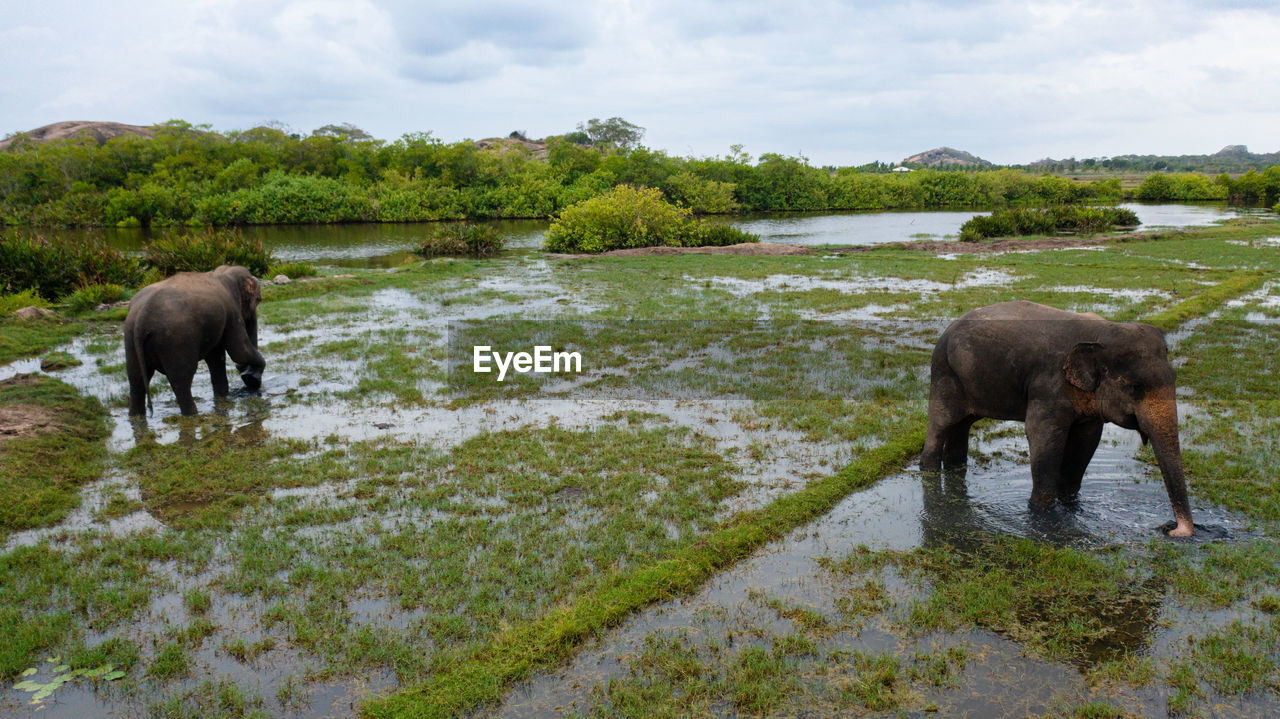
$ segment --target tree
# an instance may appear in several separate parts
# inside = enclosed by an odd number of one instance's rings
[[[340,124],[329,124],[316,129],[312,133],[312,137],[333,137],[342,140],[361,141],[374,139],[370,134],[351,123],[342,123]]]
[[[592,144],[609,146],[624,149],[629,149],[637,145],[643,137],[646,129],[633,124],[619,117],[613,117],[603,121],[597,118],[593,118],[584,123],[579,123],[577,127],[578,131],[586,134]]]

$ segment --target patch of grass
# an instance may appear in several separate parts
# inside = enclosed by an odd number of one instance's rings
[[[505,241],[491,224],[473,224],[465,223],[447,223],[438,227],[415,251],[428,258],[443,256],[468,256],[480,258],[492,257],[502,251]]]
[[[962,646],[952,646],[940,651],[929,653],[918,652],[914,655],[910,671],[912,679],[921,680],[937,687],[954,687],[958,685],[958,676],[973,657],[973,652]]]
[[[101,476],[106,457],[105,439],[107,435],[104,409],[96,399],[80,396],[72,386],[46,376],[20,375],[0,383],[0,405],[47,427],[35,427],[30,434],[0,441],[0,495],[6,499],[0,505],[0,539],[9,532],[51,525],[61,520],[78,503],[78,487]]]
[[[300,441],[278,440],[265,436],[259,426],[249,425],[233,430],[219,419],[197,420],[182,418],[178,422],[192,425],[192,433],[199,431],[204,435],[199,439],[166,445],[149,442],[141,442],[123,456],[125,466],[137,475],[144,503],[153,514],[177,528],[225,527],[242,507],[257,504],[269,488],[295,486],[321,481],[312,465],[301,471],[299,465],[287,461],[308,450],[308,444]]]
[[[318,271],[314,265],[304,261],[294,261],[292,262],[283,262],[271,265],[263,276],[263,279],[270,280],[282,274],[291,279],[297,279],[305,277],[313,277],[318,275]]]
[[[269,715],[263,707],[263,701],[260,696],[247,694],[233,680],[224,678],[216,681],[206,679],[197,686],[180,692],[149,707],[149,715],[158,719],[266,719]]]
[[[147,670],[147,676],[163,682],[187,674],[190,668],[190,657],[187,649],[182,641],[175,640],[165,645],[152,661]]]
[[[1204,316],[1227,301],[1259,287],[1271,275],[1267,273],[1243,272],[1231,276],[1188,299],[1163,311],[1143,318],[1143,322],[1153,325],[1165,331],[1170,331],[1191,318]]]
[[[111,637],[92,647],[79,646],[68,650],[64,653],[64,660],[73,668],[93,669],[110,663],[115,668],[127,672],[137,665],[140,659],[140,648],[137,642],[121,637]]]
[[[7,316],[0,319],[0,364],[6,364],[13,361],[45,352],[70,340],[85,329],[85,323],[60,319],[19,320]]]
[[[858,707],[873,711],[886,711],[899,707],[904,701],[905,684],[901,665],[897,657],[887,654],[870,654],[854,651],[840,668],[847,677],[834,682],[835,699],[839,705]]]
[[[913,601],[905,627],[914,632],[937,630],[953,631],[974,624],[1006,635],[1034,653],[1049,657],[1091,662],[1115,656],[1128,643],[1127,626],[1152,622],[1159,600],[1154,590],[1136,581],[1131,569],[1116,556],[1099,555],[1066,548],[1056,548],[1022,538],[998,536],[982,539],[972,551],[963,552],[945,546],[912,552],[904,569],[929,580],[933,590],[926,599]]]
[[[1152,658],[1132,653],[1126,653],[1120,656],[1098,663],[1089,668],[1087,676],[1091,684],[1113,685],[1118,684],[1134,687],[1143,687],[1152,683],[1157,678],[1157,670]]]
[[[453,658],[426,683],[414,685],[388,697],[371,699],[362,706],[362,713],[374,717],[413,716],[421,717],[450,716],[500,698],[509,684],[536,669],[550,667],[570,655],[581,642],[604,627],[611,626],[635,610],[659,600],[691,591],[721,568],[730,565],[768,541],[824,513],[848,493],[899,467],[923,445],[923,428],[918,427],[865,454],[856,461],[831,477],[814,481],[798,492],[783,496],[761,510],[744,513],[726,522],[720,529],[681,549],[669,558],[607,577],[602,587],[535,620],[506,627],[485,644]]]
[[[93,284],[80,287],[68,295],[63,300],[72,312],[80,313],[88,311],[102,304],[112,304],[125,298],[128,294],[125,288],[117,284],[106,283],[102,284]]]
[[[194,615],[202,615],[206,613],[210,607],[211,603],[211,598],[208,592],[200,588],[193,588],[184,592],[183,599],[188,612]]]
[[[55,351],[44,356],[41,360],[40,367],[43,372],[58,371],[75,367],[83,364],[79,359],[69,353],[62,351]]]
[[[50,302],[33,289],[26,289],[21,291],[10,293],[0,292],[0,317],[6,316],[17,310],[30,306],[45,308],[50,307]]]
[[[1264,621],[1251,623],[1238,620],[1202,636],[1189,638],[1189,649],[1183,659],[1171,663],[1166,682],[1173,691],[1169,701],[1169,713],[1178,715],[1191,714],[1199,702],[1212,694],[1226,697],[1237,696],[1268,688],[1274,689],[1280,681],[1280,663],[1276,660],[1280,652],[1280,617],[1273,616]]]
[[[5,636],[5,641],[0,642],[0,679],[9,680],[32,664],[40,653],[58,644],[73,625],[71,615],[65,612],[29,615],[16,605],[0,604],[0,636]]]
[[[224,641],[221,649],[241,663],[249,663],[255,661],[262,654],[272,650],[276,645],[276,641],[273,637],[267,636],[253,642],[246,642],[242,637]]]
[[[743,650],[735,657],[726,670],[725,683],[729,700],[738,711],[754,715],[764,715],[779,705],[786,696],[798,689],[798,682],[787,659],[779,653],[770,652],[760,647],[751,646]]]

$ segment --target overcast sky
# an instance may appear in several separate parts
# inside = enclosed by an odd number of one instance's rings
[[[1046,157],[1210,153],[1227,144],[1247,144],[1255,152],[1280,150],[1280,4],[1272,2],[784,2],[668,0],[414,2],[410,0],[198,0],[100,3],[0,0],[0,136],[62,120],[108,120],[147,125],[175,118],[230,131],[277,119],[303,134],[327,123],[350,122],[389,141],[407,132],[428,131],[446,141],[502,135],[519,128],[535,138],[569,131],[586,118],[620,116],[647,129],[644,144],[679,155],[721,155],[738,142],[750,153],[802,154],[818,165],[897,161],[910,154],[946,144],[1002,164]]]

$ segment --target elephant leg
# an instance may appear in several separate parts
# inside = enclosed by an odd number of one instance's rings
[[[197,408],[191,393],[191,388],[194,375],[194,366],[190,369],[174,370],[168,373],[169,382],[177,400],[182,415],[197,415]]]
[[[928,421],[925,444],[921,455],[920,466],[922,471],[933,472],[940,471],[945,460],[950,467],[954,464],[952,455],[945,455],[955,427],[965,422],[967,413],[960,408],[963,394],[956,379],[944,370],[935,370],[931,383],[928,412]],[[964,425],[966,449],[967,443],[968,424]]]
[[[127,372],[130,389],[129,415],[144,415],[146,411],[146,401],[150,380],[152,376],[152,371],[131,363],[127,363]]]
[[[1073,501],[1078,494],[1084,474],[1099,444],[1103,429],[1103,422],[1088,422],[1075,424],[1070,428],[1066,442],[1059,481],[1058,498],[1062,501]]]
[[[1030,505],[1032,509],[1046,509],[1057,496],[1071,419],[1049,408],[1030,406],[1027,413],[1025,427],[1030,451],[1032,486]]]
[[[967,465],[971,425],[977,420],[967,417],[949,428],[945,435],[945,440],[943,462],[945,470],[949,478],[964,478],[967,473]]]
[[[220,347],[214,347],[204,358],[209,371],[214,395],[219,397],[228,395],[229,389],[226,368],[225,351]]]

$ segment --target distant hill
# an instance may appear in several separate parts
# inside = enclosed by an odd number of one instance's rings
[[[1228,145],[1212,154],[1164,156],[1131,154],[1108,157],[1080,159],[1073,158],[1059,159],[1046,158],[1030,163],[1027,167],[1055,171],[1074,171],[1094,169],[1121,170],[1140,172],[1164,171],[1187,172],[1198,172],[1212,174],[1225,173],[1242,173],[1251,169],[1260,170],[1280,163],[1280,152],[1266,153],[1254,153],[1249,151],[1246,145]]]
[[[967,166],[972,167],[989,166],[993,163],[967,152],[948,147],[939,147],[907,157],[899,164],[918,164],[927,167],[958,166]]]
[[[114,138],[126,135],[132,135],[149,138],[154,136],[154,128],[114,122],[64,121],[47,125],[0,140],[0,151],[22,136],[39,143],[79,136],[91,137],[100,145]]]
[[[534,159],[545,160],[550,156],[546,140],[532,140],[521,137],[514,137],[498,138],[481,139],[474,143],[479,149],[486,149],[493,148],[497,151],[502,152],[508,151],[516,146],[520,146],[529,151]]]

